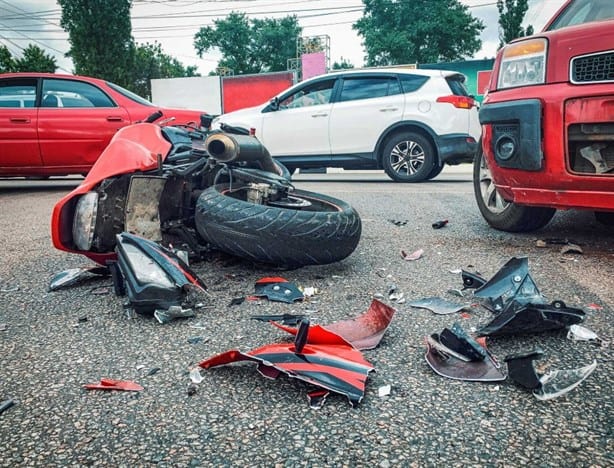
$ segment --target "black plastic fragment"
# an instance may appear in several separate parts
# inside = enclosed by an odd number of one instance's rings
[[[508,356],[504,359],[508,367],[508,375],[511,380],[520,385],[528,389],[533,390],[541,387],[542,384],[540,378],[537,374],[533,365],[533,361],[542,357],[544,353],[541,348],[538,348],[533,351],[526,353],[517,354]]]
[[[303,320],[307,318],[305,315],[299,314],[272,314],[268,315],[256,315],[249,317],[254,320],[263,321],[267,322],[272,321],[278,322],[286,325],[293,326],[297,325]]]
[[[466,357],[471,361],[477,361],[485,359],[488,356],[486,350],[481,346],[471,337],[466,333],[458,323],[454,323],[451,329],[446,328],[440,333],[439,338],[440,343],[454,351]]]

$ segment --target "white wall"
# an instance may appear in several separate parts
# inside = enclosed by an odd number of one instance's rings
[[[199,110],[211,114],[222,114],[222,103],[221,80],[221,76],[207,76],[205,77],[196,77],[157,79],[151,79],[152,98],[152,102],[157,105],[166,107]]]

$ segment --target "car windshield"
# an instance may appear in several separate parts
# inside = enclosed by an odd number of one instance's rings
[[[113,83],[106,81],[107,85],[113,89],[127,98],[138,103],[146,106],[155,107],[154,104],[132,92],[125,89],[120,86]]]
[[[550,25],[547,29],[548,31],[559,29],[564,27],[582,24],[590,22],[614,18],[614,1],[610,0],[577,0],[570,3]]]

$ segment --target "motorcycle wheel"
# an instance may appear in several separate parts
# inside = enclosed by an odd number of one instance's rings
[[[197,230],[204,239],[220,250],[233,255],[259,262],[293,268],[307,265],[326,264],[344,259],[354,251],[359,241],[361,233],[361,222],[358,213],[346,202],[324,195],[301,190],[295,190],[290,194],[299,206],[305,200],[312,205],[305,208],[282,207],[256,204],[245,201],[245,190],[233,186],[231,191],[229,185],[222,184],[210,187],[203,191],[197,201],[195,218]]]

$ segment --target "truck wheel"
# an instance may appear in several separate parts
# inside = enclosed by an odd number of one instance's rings
[[[407,131],[394,134],[389,138],[383,150],[382,165],[388,176],[395,181],[400,182],[419,182],[427,179],[433,170],[436,164],[436,156],[432,145],[428,139],[417,133]]]
[[[505,201],[497,191],[486,160],[483,154],[480,141],[474,162],[473,175],[474,192],[478,207],[482,215],[489,225],[496,229],[511,232],[526,232],[538,229],[546,225],[555,214],[556,210],[551,208],[529,207]]]
[[[224,184],[210,187],[203,191],[197,201],[195,218],[197,230],[204,239],[218,249],[233,255],[259,262],[289,267],[331,263],[344,259],[354,251],[360,239],[361,231],[361,221],[356,211],[348,203],[324,195],[301,190],[293,190],[285,207],[255,204],[246,201],[245,191],[233,184],[231,192],[229,185]],[[309,201],[307,208],[300,206]]]

